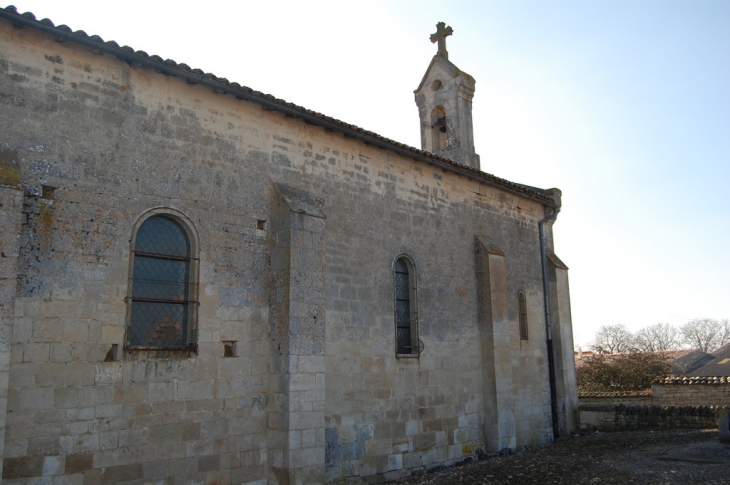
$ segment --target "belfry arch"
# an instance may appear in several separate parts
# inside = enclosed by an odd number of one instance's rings
[[[436,154],[441,153],[446,150],[447,130],[446,112],[443,106],[439,105],[432,110],[431,117],[431,131],[432,147],[431,152]]]

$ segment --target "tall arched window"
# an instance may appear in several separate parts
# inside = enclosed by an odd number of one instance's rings
[[[518,296],[519,318],[519,322],[520,340],[528,340],[528,332],[527,311],[526,298],[524,292],[519,291]]]
[[[139,226],[133,238],[132,253],[133,260],[130,278],[130,306],[127,336],[127,347],[141,349],[190,349],[195,347],[196,337],[195,320],[197,257],[190,230],[179,218],[164,212],[147,217]]]
[[[398,356],[418,356],[419,352],[418,327],[417,322],[415,270],[414,265],[408,258],[401,256],[394,262],[395,312],[396,340],[396,352]]]

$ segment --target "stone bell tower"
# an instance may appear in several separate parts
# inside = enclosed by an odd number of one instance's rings
[[[438,42],[438,52],[433,58],[418,88],[414,91],[416,103],[418,107],[421,127],[421,149],[480,170],[479,154],[475,154],[472,118],[472,100],[476,83],[473,77],[459,69],[449,61],[445,43],[445,38],[453,33],[452,27],[446,27],[444,22],[438,22],[437,32],[431,35],[431,42]]]

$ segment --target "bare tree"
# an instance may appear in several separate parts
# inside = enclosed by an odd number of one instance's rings
[[[611,353],[619,353],[626,352],[634,348],[634,335],[622,324],[606,325],[601,327],[597,334],[594,342],[590,347],[595,351],[602,354]]]
[[[644,351],[656,351],[675,350],[681,347],[682,339],[679,329],[667,323],[657,323],[657,324],[642,328],[635,334],[635,344],[638,349]]]
[[[697,348],[703,352],[711,352],[730,341],[730,322],[727,320],[720,321],[707,318],[691,320],[681,327],[681,332],[685,343]]]

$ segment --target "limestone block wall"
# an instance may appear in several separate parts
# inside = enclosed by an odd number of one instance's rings
[[[17,185],[20,175],[15,152],[0,147],[0,196],[0,258],[0,467],[2,467],[7,419],[8,387],[10,364],[10,353],[13,327],[16,308],[16,287],[18,268],[18,259],[20,246],[19,235],[20,231],[23,197],[23,193]]]
[[[548,253],[548,268],[551,302],[551,317],[556,380],[556,393],[558,413],[558,432],[560,436],[569,436],[579,427],[577,383],[575,369],[575,361],[573,355],[573,343],[572,324],[567,267],[554,253]]]
[[[487,447],[497,449],[547,441],[550,434],[549,404],[536,229],[537,207],[524,205],[518,210],[516,200],[487,189],[482,195],[460,186],[457,176],[394,157],[382,150],[360,148],[356,159],[333,160],[353,176],[350,192],[327,192],[327,275],[326,396],[327,480],[381,476],[389,480],[441,464],[460,461]],[[475,269],[475,234],[488,234],[505,249],[500,327],[490,330],[500,343],[498,356],[491,354],[492,368],[484,368],[480,332],[488,326],[486,315],[481,321],[477,309],[481,291]],[[396,358],[393,291],[393,261],[403,253],[412,259],[416,270],[419,335],[425,348],[418,359]],[[528,294],[531,339],[520,341],[517,323],[517,288]],[[485,415],[497,395],[503,404],[500,424],[484,433]],[[487,388],[495,367],[500,369],[500,381]],[[525,221],[515,225],[506,223],[519,212]]]
[[[662,406],[723,406],[730,402],[730,384],[727,377],[673,377],[669,376],[653,383],[650,390],[646,391],[616,393],[618,392],[592,393],[585,393],[580,395],[580,405],[617,405],[621,404],[633,406],[637,405]]]
[[[723,408],[711,406],[627,406],[623,405],[611,406],[599,406],[583,405],[580,410],[582,431],[589,432],[597,430],[609,432],[644,429],[679,429],[683,428],[696,429],[709,429],[718,427],[718,419]]]
[[[322,478],[325,444],[324,416],[325,410],[325,344],[324,269],[325,257],[323,240],[326,218],[308,194],[277,184],[276,189],[281,198],[272,225],[277,237],[277,246],[271,257],[274,263],[275,298],[272,302],[272,398],[273,404],[269,414],[269,445],[271,449],[270,465],[277,483],[319,483]]]
[[[13,176],[2,192],[3,246],[9,248],[1,269],[14,283],[3,282],[2,330],[12,328],[9,347],[0,345],[0,384],[4,368],[8,376],[3,479],[11,483],[108,483],[188,480],[202,483],[273,484],[385,480],[465,459],[479,453],[552,440],[537,222],[544,214],[543,205],[422,163],[150,69],[0,20],[0,174]],[[184,215],[199,236],[196,351],[158,352],[125,349],[132,231],[140,217],[155,208]],[[392,263],[399,254],[406,254],[415,262],[419,335],[424,345],[420,358],[396,358]],[[488,237],[500,250],[499,270],[490,273],[489,312],[478,309],[485,292],[478,275],[475,236]],[[530,339],[519,340],[517,291],[526,293]],[[291,195],[297,192],[305,203],[292,205]]]
[[[675,379],[669,378],[662,382],[652,384],[653,401],[658,405],[667,406],[727,406],[730,402],[730,384],[726,378],[705,378]]]
[[[270,349],[268,340],[270,232],[257,226],[257,220],[265,220],[275,192],[260,161],[269,157],[237,139],[254,130],[241,111],[227,114],[225,123],[210,111],[218,106],[215,93],[142,69],[135,69],[115,57],[97,55],[76,45],[0,21],[0,111],[0,145],[4,153],[17,153],[18,182],[28,188],[8,219],[21,221],[18,278],[13,278],[16,291],[10,362],[3,479],[13,483],[32,483],[44,477],[70,483],[113,483],[136,480],[174,480],[176,476],[205,483],[265,483],[268,473],[267,439]],[[200,235],[197,352],[157,356],[141,351],[124,352],[129,268],[129,243],[134,222],[145,212],[158,206],[184,213]],[[235,342],[236,355],[225,357],[224,342]],[[54,188],[51,194],[44,195],[44,186]]]
[[[581,395],[579,408],[581,429],[600,429],[604,430],[631,429],[642,427],[695,427],[700,428],[717,426],[717,409],[725,407],[730,403],[730,384],[727,377],[673,377],[669,376],[652,383],[651,391],[645,391],[629,393],[593,393]]]

